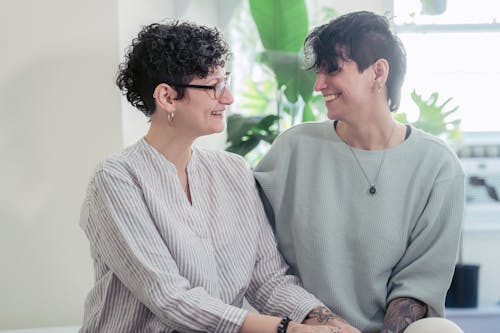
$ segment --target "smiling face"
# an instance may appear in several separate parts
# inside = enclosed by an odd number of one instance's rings
[[[195,138],[201,136],[222,132],[225,128],[225,118],[224,116],[227,106],[233,103],[234,99],[227,86],[217,100],[214,95],[214,90],[188,87],[185,95],[182,99],[174,101],[175,113],[174,126],[184,134]],[[226,74],[223,68],[219,67],[209,73],[207,77],[203,78],[195,78],[188,84],[197,85],[212,86],[225,80]]]
[[[360,74],[356,62],[350,60],[338,59],[338,70],[329,73],[324,69],[319,69],[314,87],[315,91],[321,92],[324,97],[324,101],[328,111],[328,118],[342,120],[369,109],[372,102],[373,92],[376,84],[375,75],[370,66]]]

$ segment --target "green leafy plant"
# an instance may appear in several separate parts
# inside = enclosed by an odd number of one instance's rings
[[[429,97],[425,99],[414,90],[411,92],[411,97],[418,107],[419,111],[419,115],[415,122],[411,122],[414,126],[434,135],[443,136],[450,143],[455,145],[459,143],[461,136],[461,130],[460,128],[461,120],[453,117],[460,106],[456,106],[450,109],[447,109],[448,105],[452,98],[447,99],[441,103],[438,102],[439,98],[439,92],[433,92]],[[407,114],[405,113],[398,113],[393,115],[395,119],[403,123],[408,123]]]
[[[238,143],[230,146],[226,150],[236,153],[240,155],[244,156],[254,149],[262,140],[270,143],[275,139],[278,134],[277,130],[272,127],[279,118],[275,115],[255,116],[246,116],[235,114],[228,118],[227,134],[228,136],[227,141]]]
[[[228,117],[228,150],[245,156],[255,148],[262,141],[272,143],[283,127],[288,127],[300,122],[317,120],[318,108],[324,107],[318,100],[318,96],[313,95],[313,87],[315,79],[314,72],[304,70],[303,44],[309,30],[308,11],[304,0],[249,0],[250,11],[264,49],[257,57],[256,61],[265,66],[272,74],[275,89],[266,96],[261,94],[262,90],[254,83],[247,83],[248,91],[243,94],[245,101],[241,106],[250,110],[250,116],[235,114]],[[269,103],[274,103],[274,117],[269,117]],[[256,114],[257,107],[268,114]],[[335,13],[332,9],[325,10],[330,16]],[[264,82],[268,87],[273,85]]]

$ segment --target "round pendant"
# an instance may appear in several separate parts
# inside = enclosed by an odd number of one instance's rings
[[[374,184],[373,183],[370,187],[369,192],[372,196],[373,195],[376,193],[376,188]]]

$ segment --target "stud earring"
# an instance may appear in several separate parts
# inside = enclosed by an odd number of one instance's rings
[[[379,92],[382,90],[382,86],[378,86],[377,89]]]

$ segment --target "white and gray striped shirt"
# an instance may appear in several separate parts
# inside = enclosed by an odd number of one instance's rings
[[[287,315],[299,323],[314,307],[324,305],[301,287],[297,278],[285,275],[288,267],[276,249],[276,243],[259,199],[252,174],[241,157],[225,152],[215,152],[193,147],[188,172],[192,203],[188,201],[178,178],[175,166],[143,139],[136,144],[109,158],[100,165],[90,182],[82,211],[80,223],[89,240],[95,271],[95,283],[86,300],[84,320],[81,332],[198,332],[238,332],[247,314],[241,307],[244,297],[260,312],[282,316]]]

